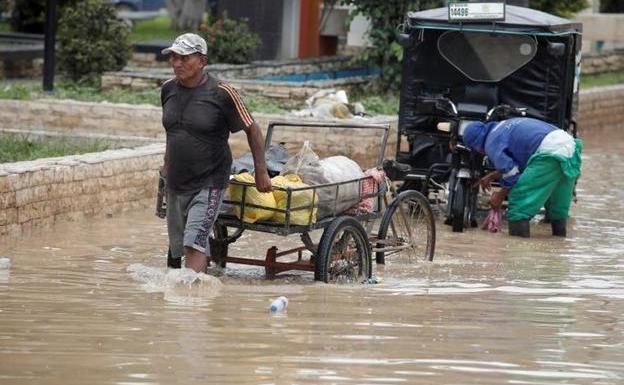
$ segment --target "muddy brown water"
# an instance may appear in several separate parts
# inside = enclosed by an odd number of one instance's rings
[[[582,176],[567,239],[550,238],[548,225],[532,224],[533,238],[526,240],[475,230],[455,235],[440,223],[436,257],[433,263],[406,263],[392,260],[384,267],[375,266],[374,274],[382,279],[381,284],[339,286],[314,283],[309,273],[283,275],[274,281],[264,281],[261,268],[230,265],[222,278],[205,277],[199,284],[188,285],[189,276],[180,271],[166,273],[163,267],[166,241],[165,225],[149,211],[126,213],[109,218],[69,223],[27,237],[1,240],[0,255],[9,257],[11,266],[0,270],[0,384],[536,384],[624,384],[624,136],[593,135],[587,139]],[[295,241],[251,232],[237,243],[235,253],[262,255],[268,246],[289,244]],[[284,294],[290,301],[287,312],[271,316],[266,310],[271,300]]]

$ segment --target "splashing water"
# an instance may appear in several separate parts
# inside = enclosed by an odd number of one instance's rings
[[[130,276],[135,280],[143,283],[142,288],[148,292],[161,292],[165,294],[165,299],[169,301],[183,304],[196,305],[206,304],[206,301],[211,299],[219,295],[223,286],[221,282],[218,278],[201,273],[198,273],[191,269],[184,268],[178,269],[166,269],[147,266],[137,263],[129,265],[126,269]]]

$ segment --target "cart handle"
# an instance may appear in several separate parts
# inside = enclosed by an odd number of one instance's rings
[[[333,123],[319,122],[300,122],[278,121],[272,121],[268,124],[265,142],[265,151],[271,145],[274,128],[278,126],[291,127],[307,127],[323,129],[324,128],[346,128],[369,129],[383,130],[382,141],[376,167],[381,167],[384,159],[390,127],[390,123],[366,124]]]

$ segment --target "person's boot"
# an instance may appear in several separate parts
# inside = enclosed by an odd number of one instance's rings
[[[566,232],[566,221],[567,220],[564,219],[560,220],[551,220],[552,235],[555,236],[566,237],[567,233]]]
[[[513,222],[509,222],[509,236],[516,236],[528,238],[530,237],[530,224],[529,220],[521,220]]]

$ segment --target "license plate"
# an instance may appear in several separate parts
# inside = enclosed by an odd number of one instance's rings
[[[505,19],[505,2],[476,2],[474,3],[449,3],[448,8],[448,15],[449,21],[475,22],[480,21],[499,21]]]

